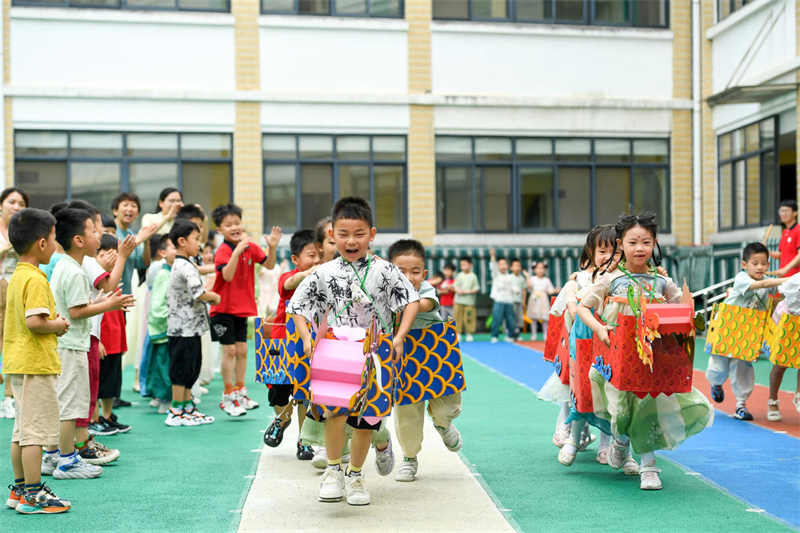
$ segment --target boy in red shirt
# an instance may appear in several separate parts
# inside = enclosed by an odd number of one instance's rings
[[[450,263],[445,264],[443,269],[444,279],[437,289],[437,293],[439,294],[440,312],[442,319],[446,321],[450,317],[454,317],[453,310],[454,298],[455,294],[454,289],[455,264]]]
[[[268,256],[243,230],[241,208],[233,204],[217,206],[212,213],[213,220],[224,239],[215,255],[215,268],[217,272],[212,292],[220,295],[221,302],[210,307],[210,319],[212,338],[223,346],[223,356],[221,364],[221,371],[225,387],[220,404],[221,409],[229,415],[237,417],[246,414],[246,410],[258,408],[259,404],[249,398],[244,382],[247,364],[247,318],[258,315],[255,297],[255,264],[262,264],[268,269],[275,268],[276,248],[282,234],[280,227],[273,227],[270,235],[264,235],[269,248]]]
[[[316,237],[314,231],[310,229],[301,229],[293,234],[290,241],[291,259],[296,268],[281,275],[279,279],[279,301],[274,324],[272,328],[271,338],[276,339],[286,338],[286,304],[292,297],[296,289],[307,276],[315,271],[319,264],[320,258],[316,245]],[[282,441],[284,430],[290,425],[292,412],[290,404],[290,399],[294,386],[290,384],[283,385],[268,385],[269,389],[268,397],[270,406],[274,408],[276,417],[266,431],[264,437],[265,444],[271,447],[278,447]],[[302,440],[297,441],[297,458],[301,460],[312,460],[315,451],[309,446],[303,445]],[[307,409],[303,404],[297,406],[299,424],[301,432]]]

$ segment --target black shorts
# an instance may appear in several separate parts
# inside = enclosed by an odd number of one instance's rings
[[[122,378],[122,354],[107,354],[100,362],[98,394],[98,399],[104,399],[119,398],[121,392]]]
[[[232,345],[238,342],[247,342],[247,318],[223,313],[210,317],[211,333],[212,340],[218,342],[222,345]]]
[[[200,336],[192,337],[168,337],[169,361],[169,375],[172,385],[177,385],[191,388],[197,380],[199,376],[202,362],[202,345]]]
[[[268,386],[268,400],[271,407],[288,405],[293,392],[293,385],[289,384],[273,384]]]
[[[358,416],[348,416],[346,423],[348,425],[355,429],[364,429],[376,431],[380,430],[381,426],[382,420],[375,424],[370,424],[363,418],[359,424]],[[319,412],[321,418],[321,407],[312,404],[307,411],[306,418],[315,419],[314,414],[315,409]],[[324,423],[324,419],[320,418]]]

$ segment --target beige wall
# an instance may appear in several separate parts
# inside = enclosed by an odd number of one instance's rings
[[[692,244],[693,237],[692,174],[692,110],[674,110],[672,114],[671,153],[672,221],[672,229],[679,245]],[[673,34],[673,99],[692,99],[692,80],[691,3],[672,1],[670,18]]]
[[[702,238],[704,242],[708,241],[710,235],[716,232],[717,224],[717,169],[716,136],[713,128],[712,113],[711,109],[707,102],[707,98],[713,94],[712,79],[712,42],[705,37],[706,30],[714,24],[714,9],[713,2],[701,2],[701,95],[702,99],[701,108],[701,116],[702,190]]]

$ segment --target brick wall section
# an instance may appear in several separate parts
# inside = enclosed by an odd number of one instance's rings
[[[692,184],[692,112],[688,110],[677,110],[672,112],[671,157],[671,179],[672,231],[675,235],[679,245],[691,244],[693,239],[692,231],[693,225]],[[691,2],[678,2],[672,1],[670,18],[673,35],[673,97],[677,99],[692,99],[691,14]]]
[[[234,200],[244,210],[243,221],[247,230],[254,239],[261,235],[263,228],[263,200],[260,102],[237,102],[233,143]],[[258,0],[232,0],[232,12],[234,16],[236,76],[236,88],[240,91],[260,90],[260,66],[258,24],[260,5]]]
[[[712,77],[712,42],[705,38],[706,30],[713,25],[714,9],[712,2],[701,2],[701,95],[702,99],[701,108],[702,139],[701,150],[703,160],[702,165],[702,216],[703,222],[702,237],[704,242],[708,242],[709,236],[717,231],[717,162],[716,137],[713,127],[712,114],[711,109],[707,102],[707,98],[713,94]]]
[[[15,183],[14,174],[13,126],[12,101],[11,97],[4,97],[3,108],[3,121],[5,136],[5,184],[9,186]],[[3,84],[10,84],[10,12],[11,0],[3,0],[2,5],[3,45]]]
[[[408,138],[408,202],[409,232],[426,246],[432,246],[436,229],[436,213],[434,111],[432,106],[420,105],[409,105],[410,123]],[[409,94],[423,94],[431,91],[431,37],[430,28],[432,4],[430,0],[407,0],[405,4],[406,16],[409,24],[408,41]]]

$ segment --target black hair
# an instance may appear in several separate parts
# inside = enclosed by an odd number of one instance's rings
[[[465,261],[469,263],[469,264],[473,264],[473,258],[470,256],[464,256],[460,258],[460,261]]]
[[[101,213],[101,221],[104,228],[113,228],[114,230],[118,229],[116,223],[113,217],[105,213]]]
[[[225,217],[230,216],[236,216],[241,219],[243,213],[241,208],[235,204],[229,203],[228,204],[218,205],[212,212],[212,218],[216,226],[220,226]]]
[[[184,204],[179,210],[176,216],[176,219],[187,219],[198,218],[201,220],[205,220],[205,213],[200,207],[195,204]]]
[[[438,278],[436,277],[444,278],[444,275],[442,271],[437,271],[433,274],[433,278]]]
[[[66,202],[58,202],[50,206],[49,210],[48,210],[53,217],[56,213],[67,206],[69,204]]]
[[[543,265],[545,268],[546,270],[548,267],[548,263],[545,261],[533,261],[531,264],[532,271],[536,267],[540,265]]]
[[[212,240],[210,238],[207,242],[203,244],[203,249],[207,248],[205,247],[210,247],[213,253],[214,251],[214,244]]]
[[[170,240],[169,235],[154,235],[150,241],[151,245],[151,249],[154,253],[158,251],[166,250],[167,244]]]
[[[619,221],[615,227],[615,239],[611,257],[602,265],[604,268],[603,273],[607,272],[609,268],[613,263],[614,259],[619,248],[618,242],[621,242],[628,231],[636,227],[641,227],[649,232],[655,240],[657,238],[658,226],[656,219],[656,214],[646,211],[644,211],[638,214],[624,213],[619,217]],[[660,266],[661,262],[661,253],[660,246],[656,242],[652,257],[655,266]],[[593,274],[593,277],[597,275],[600,269]],[[626,260],[623,256],[622,260]]]
[[[161,190],[158,200],[154,213],[158,213],[162,211],[158,204],[166,199],[171,193],[178,192],[181,196],[181,202],[183,198],[182,192],[179,189],[172,187],[168,187]]]
[[[522,262],[519,258],[511,258],[509,261],[512,266],[515,263],[520,263],[521,266]]]
[[[74,199],[68,203],[66,207],[71,208],[78,209],[82,209],[88,212],[93,219],[101,213],[95,206],[84,200],[78,199]]]
[[[595,268],[594,259],[596,249],[600,246],[608,246],[615,250],[617,236],[615,226],[608,224],[595,226],[587,236],[587,240],[582,251],[581,256],[579,261],[581,269],[585,269],[590,266]]]
[[[743,250],[742,259],[745,263],[749,260],[752,255],[757,254],[765,254],[769,260],[769,250],[763,243],[759,242],[754,242],[747,244]]]
[[[24,208],[13,215],[9,221],[8,234],[9,241],[18,255],[24,254],[37,242],[43,238],[47,239],[56,223],[55,218],[48,212],[40,209],[32,208]]]
[[[447,269],[451,270],[455,272],[456,268],[454,264],[451,262],[447,262],[443,267],[443,269]]]
[[[30,202],[28,194],[23,190],[19,188],[15,187],[9,187],[0,192],[0,205],[13,193],[18,193],[23,199],[26,208],[30,206]]]
[[[781,202],[779,206],[780,207],[788,207],[792,210],[794,211],[798,211],[798,204],[796,200],[791,199],[787,199],[782,201]]]
[[[388,260],[392,263],[397,256],[413,256],[422,259],[424,263],[426,256],[426,252],[424,247],[418,240],[410,239],[401,239],[390,245],[387,252]]]
[[[129,192],[123,192],[113,198],[111,206],[112,212],[118,209],[120,204],[124,201],[130,201],[136,203],[139,212],[141,212],[141,204],[139,198],[136,194]]]
[[[325,231],[326,226],[331,223],[331,217],[329,216],[318,221],[315,227],[315,240],[316,244],[323,244],[327,235]]]
[[[176,248],[178,247],[178,240],[181,238],[188,238],[192,232],[197,231],[199,234],[199,227],[194,223],[185,219],[175,220],[175,221],[167,237],[172,241]]]
[[[340,220],[356,220],[366,222],[371,229],[373,225],[373,219],[372,210],[368,202],[364,198],[353,196],[341,198],[333,207],[331,217],[331,223],[335,226],[336,222]]]
[[[91,220],[91,215],[85,210],[66,207],[60,210],[55,214],[56,224],[56,240],[62,247],[65,252],[71,251],[73,243],[74,237],[79,235],[82,236],[85,234],[85,224],[86,220]]]
[[[315,244],[315,235],[313,230],[305,228],[297,231],[293,234],[290,240],[290,251],[292,256],[299,256],[307,245],[311,244]]]
[[[99,250],[118,250],[118,241],[116,237],[108,234],[105,234],[101,237]]]

